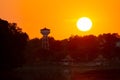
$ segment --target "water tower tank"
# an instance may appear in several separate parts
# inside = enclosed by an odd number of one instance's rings
[[[43,36],[46,35],[46,36],[50,33],[50,29],[44,28],[40,30],[42,31],[41,32]]]

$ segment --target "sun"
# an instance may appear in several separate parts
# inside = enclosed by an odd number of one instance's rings
[[[90,18],[86,17],[83,17],[79,19],[78,20],[76,24],[78,28],[80,31],[85,31],[83,32],[89,31],[92,27],[92,22]]]

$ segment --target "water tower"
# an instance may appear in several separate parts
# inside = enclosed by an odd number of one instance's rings
[[[50,34],[50,29],[44,28],[40,30],[41,34],[43,35],[42,42],[42,48],[48,50],[49,50],[49,46],[48,37],[49,32]]]

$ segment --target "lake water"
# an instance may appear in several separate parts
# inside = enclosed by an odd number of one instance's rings
[[[15,77],[12,79],[17,80],[120,80],[120,70],[116,69],[102,70],[98,70],[82,69],[78,67],[78,68],[61,67],[50,67],[46,66],[48,67],[26,67],[17,69],[12,76]]]

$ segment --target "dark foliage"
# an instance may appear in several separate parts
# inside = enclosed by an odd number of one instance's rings
[[[26,57],[27,61],[31,63],[31,62],[33,63],[37,61],[39,64],[39,61],[52,61],[50,60],[55,61],[59,61],[64,58],[66,57],[64,56],[70,55],[74,60],[74,61],[78,62],[85,61],[91,61],[95,59],[100,55],[101,55],[105,58],[109,60],[115,59],[113,60],[120,58],[120,44],[118,46],[118,43],[120,43],[120,37],[117,33],[112,33],[114,34],[108,33],[105,34],[101,34],[98,36],[91,35],[83,36],[72,36],[68,39],[62,40],[56,40],[52,37],[49,37],[49,41],[50,49],[47,51],[43,50],[41,44],[42,46],[41,39],[33,39],[29,41],[27,48],[25,52],[26,54],[27,52]],[[31,60],[33,61],[30,61]]]
[[[23,49],[24,50],[28,40],[28,35],[26,33],[22,32],[22,29],[18,27],[16,23],[9,23],[8,21],[0,19],[0,66],[2,70],[6,69],[5,70],[14,68],[20,66],[24,63],[23,53]]]

